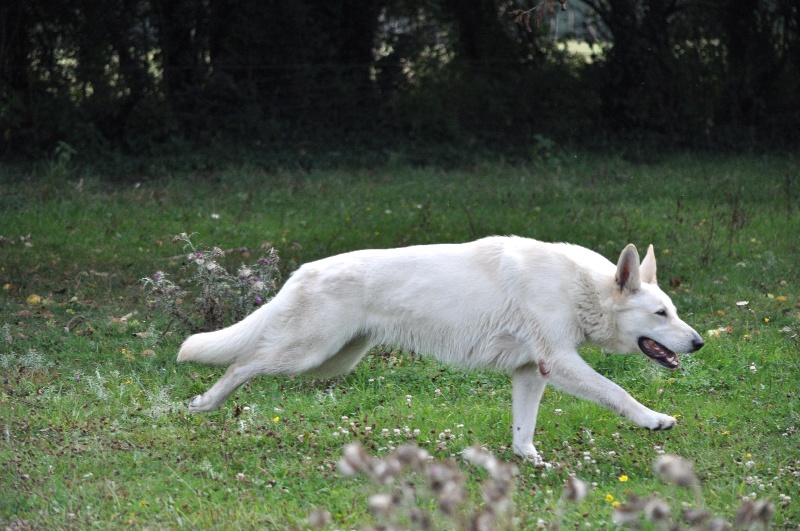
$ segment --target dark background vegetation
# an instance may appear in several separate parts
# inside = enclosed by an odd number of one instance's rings
[[[0,7],[0,156],[4,159],[59,157],[89,159],[110,154],[156,155],[201,149],[233,156],[249,153],[275,154],[354,149],[424,153],[427,145],[456,145],[513,152],[562,141],[593,148],[632,140],[662,147],[717,149],[796,149],[800,138],[800,11],[796,0],[594,0],[570,1],[564,13],[557,2],[530,33],[508,13],[514,9],[533,9],[535,2],[484,0],[294,0],[5,0]],[[568,40],[596,45],[592,54],[566,54],[563,45]]]

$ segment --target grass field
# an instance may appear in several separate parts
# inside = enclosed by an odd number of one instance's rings
[[[265,171],[245,165],[220,171],[126,178],[72,170],[56,164],[31,171],[1,170],[0,188],[0,527],[19,529],[152,528],[307,528],[309,512],[322,507],[332,513],[331,529],[348,529],[376,523],[366,501],[377,488],[364,476],[342,477],[336,466],[345,443],[358,441],[379,457],[405,442],[415,442],[438,460],[454,458],[462,465],[472,506],[482,506],[479,484],[487,474],[462,461],[460,451],[477,444],[519,467],[514,494],[514,528],[534,528],[539,521],[579,527],[609,529],[615,505],[657,492],[671,503],[673,515],[699,504],[731,522],[743,498],[767,499],[775,506],[774,527],[800,529],[800,340],[800,169],[796,159],[744,156],[735,158],[669,157],[656,164],[633,164],[612,156],[552,155],[525,166],[491,162],[450,170],[393,165],[353,171]],[[593,404],[550,390],[545,393],[534,443],[547,460],[560,466],[542,470],[514,457],[510,449],[510,384],[506,374],[458,370],[386,346],[371,353],[349,376],[331,381],[262,377],[239,389],[218,413],[187,416],[185,403],[222,375],[219,368],[175,364],[175,353],[186,333],[173,329],[162,337],[167,322],[148,311],[140,279],[160,270],[179,276],[184,249],[170,240],[180,232],[194,233],[194,241],[227,249],[227,266],[233,269],[257,257],[267,241],[279,251],[285,275],[302,263],[350,249],[468,240],[495,233],[585,244],[615,261],[625,244],[655,244],[661,282],[684,318],[708,340],[705,349],[683,358],[681,370],[670,374],[639,356],[614,356],[587,347],[583,352],[589,363],[651,408],[678,416],[679,425],[671,432],[648,432]],[[702,500],[684,489],[664,485],[652,472],[652,461],[663,451],[691,459],[702,484]],[[591,485],[587,498],[576,504],[560,503],[564,482],[573,474]],[[429,499],[421,497],[422,508],[436,514]],[[456,525],[443,516],[438,529]]]

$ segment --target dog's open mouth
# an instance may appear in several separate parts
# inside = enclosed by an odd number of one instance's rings
[[[669,369],[674,370],[678,368],[680,364],[678,357],[675,353],[663,345],[650,338],[644,337],[639,337],[638,344],[643,353],[660,365]]]

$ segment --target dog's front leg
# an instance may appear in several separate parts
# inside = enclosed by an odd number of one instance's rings
[[[513,431],[513,450],[516,455],[530,460],[540,466],[546,464],[533,446],[533,439],[540,402],[547,382],[542,372],[538,366],[532,364],[516,369],[512,374],[512,409]]]
[[[674,417],[651,410],[637,401],[621,387],[598,373],[585,362],[576,351],[561,354],[554,358],[549,381],[558,388],[574,396],[590,400],[611,410],[630,420],[640,426],[653,430],[667,430],[675,426],[677,422]]]

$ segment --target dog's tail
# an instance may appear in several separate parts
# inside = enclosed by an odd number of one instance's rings
[[[194,334],[187,338],[181,347],[177,357],[178,362],[190,361],[216,365],[230,365],[242,357],[254,351],[264,329],[264,322],[268,316],[267,307],[262,307],[251,314],[241,321],[223,329],[211,332]]]

